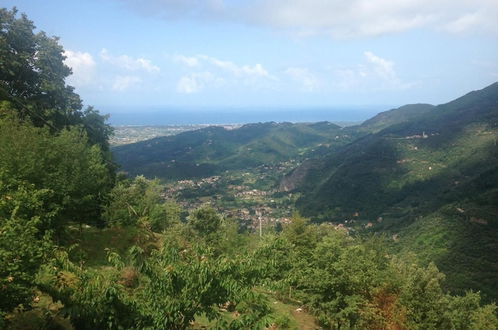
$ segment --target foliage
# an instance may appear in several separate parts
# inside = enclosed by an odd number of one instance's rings
[[[34,296],[34,283],[35,276],[43,261],[50,252],[51,244],[49,234],[43,235],[38,231],[39,223],[39,218],[25,219],[18,218],[14,209],[10,218],[0,217],[0,321],[0,325],[5,314],[22,303],[25,308],[28,308]],[[32,199],[37,198],[33,195]]]
[[[409,104],[398,108],[382,112],[371,118],[367,120],[360,125],[359,129],[367,131],[371,133],[375,133],[394,125],[411,121],[420,117],[424,114],[433,110],[434,106],[429,104]]]
[[[270,321],[266,316],[271,312],[265,304],[261,295],[253,292],[254,278],[243,276],[248,264],[242,260],[214,256],[208,247],[196,246],[189,250],[182,250],[166,243],[161,249],[152,252],[151,256],[143,256],[144,251],[137,247],[130,249],[130,263],[128,267],[117,254],[109,253],[109,261],[115,266],[106,271],[86,270],[73,265],[62,251],[53,265],[48,265],[39,280],[40,285],[54,297],[61,300],[64,305],[62,312],[69,316],[75,326],[80,329],[100,328],[105,329],[116,329],[132,327],[162,329],[185,329],[194,321],[196,316],[203,314],[210,320],[217,320],[223,328],[239,329],[244,328],[261,328]],[[239,306],[243,316],[230,322],[223,320],[218,306],[225,304]],[[130,270],[139,282],[130,282],[125,276],[129,278]]]
[[[15,9],[0,9],[0,260],[0,314],[4,315],[19,305],[18,311],[29,309],[32,304],[32,297],[35,290],[34,279],[41,265],[45,264],[50,257],[53,244],[52,235],[59,240],[68,225],[73,222],[99,224],[101,203],[113,183],[113,166],[109,161],[107,138],[113,131],[105,122],[106,118],[90,107],[83,111],[80,98],[64,80],[72,72],[64,63],[64,52],[57,39],[49,37],[43,32],[34,33],[35,25],[23,14],[19,18]]]
[[[302,217],[299,213],[295,212],[293,215],[289,224],[283,226],[283,231],[282,236],[290,242],[298,251],[307,252],[313,249],[315,245],[317,240],[315,227],[309,225],[309,219]]]
[[[191,229],[195,231],[199,235],[203,236],[207,236],[216,233],[220,227],[222,221],[221,217],[217,214],[215,210],[211,208],[205,207],[194,211],[188,218],[188,223]]]
[[[384,328],[411,329],[445,328],[452,329],[471,329],[476,328],[493,329],[497,320],[495,313],[496,305],[481,305],[479,293],[468,293],[464,296],[452,296],[445,293],[442,288],[443,274],[432,264],[424,268],[413,263],[412,259],[402,260],[389,257],[386,253],[386,243],[381,239],[373,238],[363,242],[350,238],[344,231],[308,224],[301,218],[297,218],[295,222],[285,227],[280,237],[270,237],[255,251],[255,258],[262,261],[263,283],[279,291],[281,296],[300,301],[314,314],[322,325],[333,329],[348,328],[373,329]],[[289,240],[305,242],[299,234],[306,233],[316,233],[307,235],[314,244],[308,243],[304,253],[300,249],[300,245],[290,244]]]
[[[70,317],[72,325],[79,329],[110,329],[131,328],[141,319],[136,307],[136,303],[128,296],[119,280],[119,272],[113,268],[105,272],[93,269],[82,269],[70,262],[65,250],[60,250],[52,261],[44,267],[37,280],[38,284],[44,291],[49,293],[53,298],[62,302],[64,306],[60,312],[65,316]]]
[[[239,233],[240,225],[233,219],[223,217],[210,207],[205,206],[198,209],[191,211],[187,218],[186,224],[180,229],[181,233],[184,237],[184,241],[191,242],[201,242],[210,246],[217,255],[222,254],[231,257],[235,257],[243,255],[247,252],[247,245],[250,239],[250,233]],[[188,242],[185,246],[191,245]]]
[[[9,119],[0,119],[0,155],[0,177],[3,181],[0,191],[5,195],[9,196],[27,187],[31,187],[39,194],[43,194],[43,198],[38,199],[36,204],[28,203],[22,205],[20,210],[28,218],[38,215],[41,221],[40,225],[44,230],[51,229],[59,230],[62,226],[70,221],[76,221],[84,223],[97,223],[103,198],[112,183],[112,177],[99,147],[95,146],[88,147],[86,134],[79,129],[63,130],[57,136],[53,136],[44,128],[37,128],[30,125]],[[15,205],[15,198],[10,197],[10,202],[1,204],[0,214],[9,214]]]
[[[65,84],[65,80],[71,73],[71,69],[64,64],[64,51],[56,37],[49,37],[43,32],[34,33],[35,26],[24,13],[18,17],[16,8],[10,10],[3,8],[0,12],[0,99],[2,103],[0,114],[16,114],[18,118],[28,121],[39,127],[48,126],[53,134],[72,126],[80,126],[86,131],[90,143],[99,145],[103,150],[108,150],[108,138],[113,129],[104,121],[108,118],[100,115],[98,111],[91,107],[82,111],[82,102],[78,94],[74,93],[74,88]]]
[[[160,194],[163,188],[157,180],[148,180],[142,176],[138,176],[132,180],[125,180],[117,183],[110,193],[108,198],[109,200],[104,209],[103,217],[109,226],[136,226],[140,224],[157,232],[165,230],[172,225],[179,221],[179,211],[178,206],[172,202],[163,203]]]
[[[300,123],[296,124],[268,122],[270,123],[247,124],[237,129],[227,130],[221,127],[209,127],[172,136],[161,137],[136,143],[113,148],[113,153],[118,163],[122,165],[124,170],[133,175],[142,174],[150,178],[157,177],[163,179],[175,179],[204,177],[218,174],[227,170],[244,169],[312,155],[314,149],[323,144],[329,144],[335,147],[349,142],[349,137],[336,138],[340,131],[340,127],[331,123],[322,123],[323,125]]]
[[[480,289],[483,300],[487,302],[496,301],[497,297],[498,266],[495,262],[496,257],[493,251],[497,251],[496,229],[492,228],[493,222],[489,221],[488,226],[470,221],[474,219],[494,219],[491,215],[495,213],[496,197],[484,196],[483,203],[478,204],[474,201],[461,200],[457,203],[451,203],[435,212],[419,218],[417,222],[411,224],[405,228],[398,244],[394,245],[392,250],[402,256],[412,253],[416,253],[419,260],[422,264],[428,264],[433,260],[446,275],[443,287],[461,295],[471,288]],[[456,208],[464,209],[466,213],[460,213]],[[494,206],[489,205],[490,201]]]
[[[425,268],[397,260],[394,264],[400,284],[399,302],[404,308],[404,314],[406,326],[411,329],[443,328],[448,329],[492,329],[497,326],[496,308],[495,304],[481,306],[479,293],[468,292],[463,296],[452,296],[444,293],[441,287],[444,274],[440,273],[434,264],[430,264]]]
[[[374,219],[391,208],[399,207],[406,209],[408,205],[399,203],[406,200],[424,206],[418,209],[420,214],[428,208],[437,207],[451,198],[455,201],[456,194],[448,196],[448,189],[462,189],[483,174],[495,167],[498,156],[496,149],[498,110],[495,105],[498,98],[498,82],[488,87],[448,103],[433,108],[429,111],[422,111],[409,120],[397,122],[376,133],[360,138],[340,150],[330,150],[329,154],[308,171],[306,179],[300,189],[303,193],[298,205],[304,215],[325,220],[342,220],[357,212],[367,218]],[[402,116],[404,112],[401,108],[387,113],[388,118]],[[459,195],[470,196],[464,191],[460,191]],[[455,187],[455,181],[460,183]]]
[[[497,220],[498,162],[498,150],[495,145],[498,138],[498,82],[478,91],[473,92],[453,101],[434,107],[419,105],[404,107],[383,113],[364,123],[361,127],[346,129],[352,131],[373,132],[340,149],[330,150],[328,154],[306,168],[306,174],[298,188],[300,197],[296,204],[301,213],[316,222],[337,222],[361,231],[367,225],[375,232],[387,232],[396,239],[391,252],[416,251],[425,266],[432,260],[448,276],[443,286],[461,295],[468,289],[480,290],[485,301],[490,302],[497,299],[498,283],[496,259],[498,224]]]
[[[147,298],[148,313],[153,318],[153,328],[185,328],[194,320],[196,314],[204,314],[210,319],[221,318],[217,306],[229,302],[235,305],[242,301],[249,305],[251,300],[255,300],[253,304],[262,303],[261,298],[250,290],[255,279],[243,277],[245,264],[240,260],[223,257],[217,257],[208,249],[198,246],[188,250],[180,250],[166,245],[163,249],[156,252],[149,258],[142,268],[149,281],[142,294]],[[241,325],[250,326],[248,320],[240,321]],[[263,315],[259,315],[253,322],[260,322]]]

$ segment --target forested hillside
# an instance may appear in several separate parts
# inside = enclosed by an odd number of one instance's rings
[[[267,123],[247,124],[238,129],[228,130],[221,127],[211,127],[167,137],[161,137],[137,143],[117,147],[113,149],[113,153],[118,163],[122,165],[122,169],[132,175],[142,174],[152,178],[176,179],[200,177],[215,175],[227,170],[241,169],[279,162],[294,158],[303,158],[314,152],[314,148],[326,146],[332,148],[351,142],[351,137],[342,132],[339,126],[327,122],[308,124],[276,123]]]
[[[433,260],[448,273],[448,285],[459,292],[471,287],[483,290],[493,298],[497,298],[498,269],[495,261],[498,254],[497,236],[498,232],[498,182],[496,174],[498,170],[498,82],[484,89],[470,93],[454,101],[423,111],[410,119],[386,127],[375,134],[366,136],[323,159],[307,172],[299,189],[303,196],[297,203],[300,210],[318,221],[341,221],[352,219],[371,225],[370,230],[389,233],[399,236],[398,247],[404,251],[418,251],[426,261]],[[403,114],[403,108],[384,114],[383,122],[391,122],[391,117],[398,117]],[[362,127],[373,125],[374,120],[369,120]]]
[[[498,124],[498,84],[494,84],[481,91],[471,93],[447,104],[441,105],[408,120],[388,126],[377,133],[365,136],[346,146],[337,152],[331,152],[329,157],[322,159],[320,168],[316,169],[317,175],[310,174],[310,179],[316,177],[316,180],[307,180],[309,187],[302,187],[306,192],[303,207],[307,214],[325,214],[329,212],[327,216],[342,215],[339,211],[332,211],[333,207],[344,209],[346,215],[352,212],[359,211],[374,219],[390,205],[403,199],[414,190],[421,189],[447,190],[456,181],[463,184],[490,169],[496,164],[496,153],[495,142]],[[434,190],[418,196],[429,201],[434,200]],[[447,180],[443,183],[431,184],[435,180]],[[311,201],[318,205],[314,211]],[[341,189],[341,194],[334,194],[337,189]],[[389,117],[397,115],[395,110]],[[322,204],[328,204],[327,208],[323,208]],[[367,121],[364,127],[370,127]],[[389,122],[390,118],[382,121]],[[403,108],[396,110],[401,112]]]
[[[208,205],[193,209],[183,208],[174,200],[164,198],[166,189],[162,181],[117,174],[107,144],[112,130],[106,123],[106,118],[93,108],[82,109],[80,97],[65,82],[71,71],[64,63],[63,50],[57,39],[36,31],[33,23],[15,10],[0,9],[0,329],[309,329],[497,329],[496,304],[483,300],[479,292],[468,291],[455,295],[446,290],[445,276],[422,250],[426,263],[420,263],[420,256],[404,254],[394,255],[386,237],[355,235],[342,226],[327,223],[316,225],[296,213],[278,228],[270,228],[259,235],[241,225],[237,218],[227,217]],[[179,135],[173,140],[184,148],[191,147],[205,163],[217,158],[222,169],[271,161],[269,152],[286,157],[290,155],[310,155],[309,160],[332,154],[343,155],[348,150],[355,150],[356,142],[345,144],[353,136],[328,123],[303,125],[255,124],[230,132],[214,129]],[[487,167],[476,176],[462,164],[460,183],[477,196],[458,203],[448,194],[448,207],[442,209],[423,204],[429,215],[458,213],[465,223],[492,228],[496,204],[487,204],[495,194],[496,172],[486,156],[496,154],[489,148],[495,127],[476,120],[461,131],[469,130],[477,134],[447,140],[443,131],[426,131],[431,136],[416,145],[421,151],[434,150],[443,145],[465,150],[468,155],[482,155],[471,164]],[[494,119],[486,107],[496,101],[489,92],[490,98],[478,106],[464,98],[456,103]],[[364,137],[364,148],[400,137],[393,132]],[[451,119],[453,109],[461,110],[460,105],[440,107],[434,118]],[[410,233],[418,233],[413,220],[404,248],[417,252],[416,238],[408,241]],[[224,140],[218,149],[208,148],[210,137],[220,135]],[[179,159],[174,149],[167,149],[157,160]],[[366,198],[363,210],[373,215],[382,214]],[[444,167],[431,163],[436,179]],[[189,164],[188,154],[182,149],[182,163]],[[335,215],[325,203],[322,208],[330,216]],[[409,184],[412,177],[408,176],[399,182]],[[420,128],[410,122],[406,130]],[[455,117],[453,131],[461,124]],[[480,94],[472,94],[473,100],[481,100]],[[152,159],[142,159],[135,164],[143,164]],[[396,224],[394,216],[385,225]],[[149,142],[136,145],[146,149]],[[225,152],[232,148],[238,149],[236,153]],[[261,133],[255,138],[254,128]]]
[[[371,118],[362,123],[359,127],[354,127],[354,129],[359,129],[371,133],[377,133],[383,129],[393,125],[411,121],[433,110],[434,106],[427,104],[409,104],[411,105],[406,105],[399,108],[386,111],[382,112]]]

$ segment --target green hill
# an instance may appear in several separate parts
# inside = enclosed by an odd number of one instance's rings
[[[248,168],[259,165],[284,161],[291,158],[304,157],[310,153],[317,147],[326,145],[331,148],[350,142],[352,138],[342,136],[340,127],[332,123],[324,122],[309,124],[275,123],[267,123],[248,124],[233,130],[227,130],[221,127],[209,127],[195,131],[182,133],[174,136],[162,137],[128,145],[120,146],[113,149],[115,160],[122,165],[123,170],[133,175],[139,174],[166,179],[176,179],[208,176],[216,174],[226,170]]]
[[[432,196],[452,185],[454,181],[465,182],[496,165],[496,152],[495,143],[498,127],[498,83],[477,92],[473,92],[454,101],[435,107],[431,112],[425,112],[411,120],[392,125],[374,134],[364,136],[321,159],[309,173],[306,182],[300,190],[306,193],[301,202],[302,210],[309,215],[325,215],[329,217],[343,217],[353,212],[362,211],[367,217],[374,218],[380,215],[387,207],[404,199],[415,191],[426,192],[430,188]],[[390,111],[391,116],[399,117],[396,111]],[[384,122],[392,121],[388,117]],[[425,198],[430,202],[433,198]]]
[[[496,299],[498,290],[498,266],[496,262],[498,255],[498,145],[498,82],[482,90],[473,92],[451,102],[434,107],[422,107],[420,114],[410,113],[410,119],[399,121],[403,108],[384,113],[382,120],[369,120],[362,127],[371,127],[376,133],[364,136],[310,166],[297,189],[303,194],[297,205],[302,213],[318,221],[341,221],[352,220],[360,224],[372,223],[367,226],[374,232],[385,232],[395,235],[397,248],[402,251],[417,251],[426,260],[435,260],[448,276],[447,285],[457,291],[464,288],[484,289],[489,297]],[[378,122],[394,124],[379,130]]]
[[[358,128],[363,131],[375,133],[379,131],[392,125],[410,121],[415,119],[432,110],[433,110],[434,106],[429,104],[409,104],[398,108],[382,112],[371,118],[362,123]]]

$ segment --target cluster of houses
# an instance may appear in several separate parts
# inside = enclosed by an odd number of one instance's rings
[[[430,136],[435,136],[440,134],[438,133],[434,133],[426,134],[424,130],[420,136],[420,134],[416,134],[411,136],[406,136],[405,139],[425,139],[429,137]]]
[[[257,206],[253,208],[246,208],[227,210],[224,212],[224,216],[234,218],[242,222],[247,224],[247,227],[254,230],[258,230],[260,223],[264,228],[269,226],[273,227],[279,223],[282,224],[287,224],[291,222],[291,219],[288,217],[275,217],[273,214],[273,209],[269,207],[265,206]]]
[[[180,180],[175,183],[175,185],[171,186],[167,189],[165,193],[165,197],[173,197],[175,193],[179,192],[181,190],[189,188],[193,188],[197,187],[198,188],[205,185],[210,185],[214,184],[219,181],[221,177],[219,176],[213,176],[209,177],[203,178],[197,181],[191,180]]]
[[[236,219],[245,224],[248,229],[258,230],[260,224],[264,227],[274,226],[278,223],[285,224],[290,222],[290,218],[281,215],[291,212],[278,212],[279,216],[275,215],[275,209],[268,205],[275,202],[270,196],[277,190],[267,190],[253,189],[249,186],[244,184],[231,184],[226,186],[226,195],[230,195],[240,200],[246,201],[246,207],[226,209],[226,206],[218,211],[223,212],[224,216]],[[164,198],[177,198],[179,193],[186,189],[192,189],[201,188],[208,185],[214,186],[220,184],[221,176],[212,176],[196,180],[180,180],[168,186],[163,195]],[[182,198],[177,201],[184,209],[194,209],[204,205],[209,204],[216,208],[216,200],[221,199],[221,194],[212,195],[208,198],[198,198],[188,199]],[[251,173],[242,173],[242,176],[246,176],[251,175]],[[261,169],[263,169],[272,165],[263,165]]]
[[[273,193],[273,191],[264,191],[256,189],[251,189],[253,190],[246,190],[235,193],[235,197],[240,197],[238,198],[246,199],[252,197],[260,196],[260,197],[269,195]]]

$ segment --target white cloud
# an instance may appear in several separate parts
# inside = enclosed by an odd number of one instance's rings
[[[479,12],[475,12],[473,13],[469,13],[457,18],[454,20],[444,25],[443,28],[450,32],[455,33],[463,33],[479,26],[481,21],[482,21],[481,16]]]
[[[365,51],[363,54],[366,61],[353,67],[339,68],[334,71],[334,86],[342,90],[348,90],[362,88],[373,90],[392,90],[407,89],[417,84],[413,82],[405,82],[400,79],[395,69],[395,63],[392,61],[379,56],[370,51]]]
[[[307,68],[299,67],[290,67],[285,70],[285,73],[289,76],[294,80],[301,84],[306,91],[312,91],[316,90],[319,84],[318,80]]]
[[[267,0],[263,6],[263,13],[260,17],[261,21],[269,25],[285,28],[297,29],[299,31],[305,30],[307,34],[326,33],[338,38],[346,38],[360,36],[372,36],[398,32],[420,27],[432,23],[436,15],[430,10],[431,6],[419,6],[428,0],[403,0],[399,1],[385,0],[361,0],[339,1],[311,0],[289,0],[285,1],[275,0]]]
[[[195,67],[203,65],[212,66],[223,71],[231,74],[238,77],[258,77],[262,78],[275,79],[259,62],[253,65],[238,65],[233,62],[219,59],[218,58],[206,55],[187,56],[183,55],[177,55],[173,57],[175,61],[180,62],[190,67]]]
[[[176,55],[173,57],[175,61],[183,64],[189,67],[195,67],[199,65],[199,60],[197,57],[193,56],[192,57],[181,55]]]
[[[86,52],[80,52],[76,51],[66,50],[63,55],[66,56],[64,63],[71,68],[73,73],[68,79],[68,83],[77,87],[85,86],[93,83],[96,64],[91,54]]]
[[[217,77],[210,72],[198,72],[189,74],[181,77],[177,84],[177,93],[188,94],[196,93],[202,90],[208,85],[219,85],[223,83],[223,79]]]
[[[134,58],[127,55],[123,55],[115,56],[111,55],[106,49],[101,49],[100,56],[103,61],[107,63],[128,71],[144,71],[150,73],[156,73],[160,72],[160,68],[152,64],[150,60],[142,58]]]
[[[208,84],[212,87],[218,87],[226,83],[232,85],[242,84],[254,87],[263,88],[267,87],[264,82],[270,82],[278,80],[275,76],[271,75],[259,62],[253,65],[239,65],[233,62],[205,55],[188,56],[182,55],[177,55],[173,57],[174,62],[179,62],[190,68],[194,68],[208,70],[203,72],[192,72],[181,77],[177,85],[177,92],[184,93],[195,93],[205,88]]]
[[[337,38],[366,37],[400,32],[420,28],[427,28],[455,33],[470,32],[485,32],[498,33],[498,1],[494,0],[328,0],[262,0],[244,1],[210,0],[121,0],[138,12],[167,19],[192,19],[225,21],[289,29],[300,35],[310,35],[320,33],[325,33]]]
[[[362,79],[367,74],[362,70],[360,65],[357,69],[353,68],[340,68],[335,70],[334,75],[334,87],[343,90],[349,90],[357,87]]]
[[[117,91],[119,92],[124,91],[136,85],[141,82],[143,81],[140,77],[127,75],[125,76],[117,75],[119,76],[116,76],[112,85],[112,90]]]
[[[262,65],[258,63],[254,65],[238,65],[230,61],[221,60],[216,58],[204,55],[200,55],[196,57],[201,59],[219,68],[236,76],[241,77],[245,76],[248,77],[258,77],[274,79],[269,73]]]
[[[411,0],[352,0],[348,1],[326,0],[262,0],[264,10],[259,9],[259,13],[254,14],[261,22],[274,26],[308,31],[308,33],[326,33],[339,38],[374,36],[405,31],[418,28],[440,29],[457,24],[459,29],[446,28],[448,32],[457,33],[464,32],[486,32],[498,33],[498,25],[494,22],[498,21],[498,0]]]
[[[177,92],[187,94],[195,93],[199,91],[201,88],[200,84],[198,82],[196,78],[191,75],[187,75],[189,76],[185,76],[181,77],[177,85]]]
[[[376,55],[369,51],[365,51],[364,55],[369,63],[370,63],[372,68],[378,76],[385,80],[393,82],[397,80],[397,76],[394,67],[394,62],[387,60]]]

